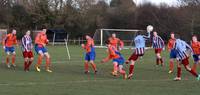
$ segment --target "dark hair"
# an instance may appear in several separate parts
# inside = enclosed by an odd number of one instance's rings
[[[197,35],[192,35],[192,37],[196,37],[197,39]]]
[[[173,32],[169,33],[172,34],[176,34]]]
[[[110,42],[111,41],[107,40],[106,39],[105,44],[110,44]]]

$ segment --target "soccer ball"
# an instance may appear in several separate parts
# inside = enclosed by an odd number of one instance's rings
[[[153,30],[154,29],[152,25],[148,25],[147,28],[147,32],[152,32]]]

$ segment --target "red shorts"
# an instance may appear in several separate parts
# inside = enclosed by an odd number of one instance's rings
[[[138,57],[145,55],[144,54],[138,55],[135,53],[133,53],[129,58],[128,60],[131,61],[131,60],[135,61],[139,58]]]
[[[155,51],[156,55],[157,53],[161,53],[162,52],[162,48],[159,48],[155,49]]]
[[[31,51],[27,52],[29,51],[24,51],[23,53],[23,57],[26,58],[32,58],[33,56],[33,52]]]
[[[189,65],[189,58],[186,58],[182,60],[182,64],[185,66]]]

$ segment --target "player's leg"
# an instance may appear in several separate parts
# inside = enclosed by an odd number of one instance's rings
[[[119,65],[118,67],[119,71],[119,73],[123,75],[123,79],[127,79],[126,71],[124,70],[123,69],[123,65]]]
[[[197,66],[199,62],[198,63],[199,59],[199,56],[197,55],[193,55],[193,59],[195,63],[194,64],[192,68],[194,71],[197,71]]]
[[[47,52],[44,53],[46,60],[46,71],[48,72],[52,72],[52,70],[50,70],[50,62],[51,64],[50,58],[50,54]]]
[[[139,56],[134,53],[129,57],[128,61],[127,60],[126,63],[127,65],[127,61],[128,62],[130,62],[129,73],[128,78],[130,79],[133,75],[135,62],[138,58]]]
[[[6,59],[6,64],[8,68],[12,67],[10,65],[10,58],[11,54],[10,49],[9,47],[5,47]]]
[[[190,68],[189,63],[189,62],[188,58],[184,58],[186,59],[182,60],[182,63],[187,71],[189,71],[193,76],[198,77],[198,75],[194,70]]]
[[[34,60],[32,51],[28,52],[28,60],[27,69],[29,72],[30,65],[32,64],[33,60]]]
[[[170,57],[169,70],[168,74],[169,72],[169,74],[173,72],[174,70],[174,60],[176,60],[176,55],[177,55],[175,50],[171,50],[170,53]],[[178,64],[178,59],[177,62]]]
[[[9,48],[12,50],[10,50],[12,53],[12,66],[16,67],[15,61],[16,59],[16,55],[15,48],[13,47]]]
[[[181,79],[181,71],[182,73],[181,68],[181,62],[177,62],[177,74],[175,78],[173,79],[176,81],[182,80]]]
[[[93,60],[90,60],[90,63],[96,75],[97,71],[96,65]]]
[[[162,49],[156,49],[156,65],[159,65],[161,62],[162,67],[164,65],[163,60],[161,56],[161,53]]]
[[[95,52],[91,52],[89,55],[90,59],[89,57],[90,61],[89,61],[96,75],[97,71],[96,64],[94,63],[95,57],[95,55],[96,57]]]
[[[6,52],[6,64],[8,68],[12,67],[10,65],[10,56],[11,56],[10,52]]]
[[[118,65],[117,61],[113,61],[113,70],[112,75],[117,76],[118,66]]]
[[[42,62],[42,60],[44,56],[43,52],[41,51],[43,50],[39,50],[38,53],[38,58],[36,66],[35,64],[36,71],[40,72],[41,70],[40,71],[40,66]]]

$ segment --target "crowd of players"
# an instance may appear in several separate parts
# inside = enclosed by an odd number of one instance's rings
[[[134,51],[130,57],[125,61],[125,59],[121,53],[119,52],[124,48],[124,44],[123,41],[118,38],[117,38],[115,33],[113,33],[111,37],[105,42],[107,46],[108,57],[102,59],[101,63],[104,63],[110,61],[108,60],[112,60],[113,66],[112,75],[117,76],[122,75],[124,79],[132,79],[134,72],[135,62],[136,64],[137,59],[145,54],[146,42],[147,40],[151,40],[153,49],[155,50],[156,60],[156,66],[160,65],[164,67],[164,62],[162,57],[161,54],[163,50],[167,47],[167,51],[168,50],[170,54],[169,73],[175,72],[174,71],[174,62],[176,59],[177,63],[177,75],[174,80],[181,80],[181,65],[184,65],[185,69],[189,72],[199,80],[200,80],[200,75],[197,74],[197,65],[200,64],[200,43],[197,38],[197,36],[193,35],[192,38],[191,45],[189,45],[184,41],[177,37],[176,38],[174,33],[170,33],[170,39],[168,42],[167,46],[165,46],[165,44],[161,37],[158,35],[156,31],[153,31],[153,37],[151,37],[151,32],[149,31],[148,30],[147,35],[138,34],[133,40],[135,44],[134,47]],[[21,42],[22,51],[24,59],[24,71],[28,72],[31,65],[34,59],[33,54],[33,48],[34,48],[36,52],[38,55],[37,63],[35,66],[36,71],[39,72],[41,71],[40,66],[44,57],[45,57],[46,61],[46,71],[48,72],[52,72],[52,70],[50,70],[50,56],[46,48],[46,44],[47,45],[49,41],[46,34],[47,29],[42,29],[42,31],[37,34],[34,41],[35,45],[33,46],[33,42],[31,36],[30,38],[31,32],[27,31],[25,35],[22,37]],[[16,56],[15,49],[14,45],[18,45],[17,43],[16,30],[13,29],[11,33],[7,34],[3,42],[3,47],[7,55],[6,58],[6,64],[8,68],[11,68],[11,66],[16,67],[15,60]],[[83,49],[85,49],[86,52],[85,57],[84,68],[85,66],[85,74],[89,74],[89,65],[91,65],[93,69],[95,74],[97,73],[97,68],[95,63],[94,63],[96,55],[95,51],[95,47],[94,40],[88,35],[85,36],[87,43],[81,45]],[[192,68],[189,65],[189,57],[192,55],[193,58],[195,63],[194,64]],[[129,64],[129,73],[127,74],[125,70],[123,68],[124,63]],[[13,64],[10,64],[10,58],[11,59],[11,63]]]
[[[163,58],[161,56],[161,52],[166,49],[165,48],[165,44],[161,37],[159,36],[158,35],[156,31],[153,32],[153,37],[151,37],[151,33],[147,31],[147,35],[138,35],[133,39],[135,44],[134,49],[134,51],[127,61],[125,61],[125,59],[121,53],[120,52],[123,48],[124,43],[123,42],[123,41],[118,38],[116,38],[116,34],[114,32],[112,35],[106,42],[108,50],[107,49],[108,55],[108,57],[107,57],[100,62],[104,63],[112,59],[113,67],[112,75],[117,76],[118,76],[118,73],[122,74],[124,79],[132,79],[134,72],[134,67],[137,60],[137,59],[145,54],[146,42],[147,40],[151,40],[153,49],[155,50],[156,60],[156,66],[160,65],[163,66],[164,64]],[[177,81],[181,80],[181,65],[183,65],[187,71],[191,73],[198,80],[200,80],[200,75],[197,74],[197,64],[200,64],[200,43],[197,39],[197,36],[193,35],[192,37],[191,46],[189,45],[184,41],[179,38],[175,38],[175,34],[172,32],[170,35],[171,37],[169,41],[168,40],[167,48],[170,54],[169,68],[170,67],[169,73],[172,73],[174,68],[174,60],[177,60],[177,76],[173,80]],[[85,68],[86,75],[89,71],[88,70],[88,62],[94,64],[95,56],[94,41],[90,36],[86,35],[87,42],[86,45],[82,45],[85,50],[86,50],[85,61]],[[127,76],[126,72],[123,68],[123,63],[130,64],[129,68],[129,72]],[[189,62],[189,57],[192,55],[193,58],[195,63],[194,64],[192,68],[190,67]],[[96,65],[94,70],[96,74],[97,71],[96,67]]]

